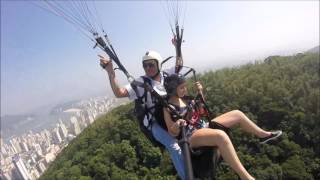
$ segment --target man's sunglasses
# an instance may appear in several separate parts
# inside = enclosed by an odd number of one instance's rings
[[[149,67],[150,68],[154,68],[156,66],[155,63],[143,63],[143,67],[145,68]]]

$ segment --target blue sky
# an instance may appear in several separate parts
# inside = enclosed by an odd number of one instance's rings
[[[1,116],[8,114],[16,114],[30,112],[38,107],[62,102],[78,98],[104,94],[111,96],[110,88],[105,74],[98,65],[97,53],[104,53],[92,48],[94,44],[84,36],[75,28],[61,18],[41,9],[28,1],[1,1]],[[315,46],[319,45],[319,1],[199,1],[184,2],[186,14],[184,24],[185,30],[185,42],[182,47],[185,64],[193,67],[200,71],[238,65],[264,58],[270,55],[288,55],[304,51]],[[166,3],[158,1],[109,1],[105,2],[97,1],[97,7],[104,26],[120,58],[130,73],[136,76],[142,74],[141,61],[142,56],[148,49],[157,50],[164,57],[174,55],[175,51],[170,42],[172,36],[165,12]],[[118,74],[121,84],[125,84],[126,80],[120,72]]]

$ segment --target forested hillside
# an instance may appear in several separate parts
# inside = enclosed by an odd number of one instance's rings
[[[231,139],[234,144],[242,162],[256,179],[320,179],[320,111],[319,102],[320,98],[319,61],[319,54],[307,53],[293,56],[273,56],[254,63],[232,68],[227,68],[199,75],[200,80],[204,86],[206,99],[213,112],[217,115],[235,109],[241,110],[260,126],[269,130],[281,129],[284,133],[281,139],[272,143],[261,145],[256,137],[245,133],[236,128],[231,131]],[[79,179],[83,180],[96,179],[176,179],[176,174],[168,154],[151,145],[139,130],[132,113],[133,104],[129,104],[115,109],[111,112],[99,118],[88,128],[69,144],[51,165],[41,178],[45,180],[52,179]],[[237,179],[236,174],[223,163],[217,168],[218,179]]]

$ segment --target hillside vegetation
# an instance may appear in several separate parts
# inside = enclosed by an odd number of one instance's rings
[[[218,115],[231,110],[238,109],[242,111],[260,126],[268,130],[282,129],[284,133],[280,140],[266,145],[260,145],[257,138],[249,134],[243,132],[238,128],[232,129],[231,139],[235,146],[241,160],[250,173],[259,180],[268,179],[320,179],[320,119],[319,100],[320,96],[319,63],[319,54],[307,53],[293,56],[273,56],[261,61],[233,68],[227,68],[212,72],[207,72],[198,76],[204,86],[206,99],[214,114]],[[99,179],[176,179],[177,176],[167,152],[163,152],[158,148],[151,145],[139,130],[132,113],[133,105],[129,104],[115,109],[111,112],[97,119],[90,127],[86,129],[63,150],[40,179],[46,180],[51,179],[79,179],[84,180]],[[237,179],[236,174],[223,162],[217,170],[218,179]]]

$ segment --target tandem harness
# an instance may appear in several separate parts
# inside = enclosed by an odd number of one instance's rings
[[[160,126],[167,130],[167,128],[163,116],[163,107],[167,107],[172,113],[178,117],[180,113],[177,113],[176,109],[170,106],[165,96],[160,96],[152,87],[152,83],[150,79],[142,75],[143,83],[141,82],[134,81],[131,85],[137,96],[138,97],[135,101],[135,115],[137,116],[139,127],[144,134],[154,146],[160,147],[163,151],[164,146],[159,142],[155,139],[152,133],[152,124],[154,121],[158,122]],[[206,178],[215,179],[216,173],[216,169],[218,165],[221,160],[216,147],[209,146],[197,148],[191,150],[188,143],[186,139],[186,133],[181,133],[179,143],[184,153],[185,159],[187,179],[202,178],[200,179]],[[227,128],[220,124],[215,122],[209,122],[209,128],[220,129],[224,131],[228,134],[228,128]],[[147,106],[148,94],[150,94],[151,99],[154,105],[155,106],[149,107]],[[143,96],[140,94],[137,87],[144,88]],[[208,116],[206,118],[211,119],[210,112],[207,112],[203,114]],[[207,108],[206,103],[200,106]],[[208,111],[210,109],[205,109]],[[196,100],[197,103],[197,97]]]
[[[151,143],[155,146],[162,148],[164,148],[164,146],[159,142],[155,139],[152,133],[152,124],[153,124],[155,120],[160,126],[166,130],[167,130],[167,128],[164,121],[163,112],[163,108],[164,106],[159,99],[165,99],[166,97],[161,96],[158,94],[154,95],[157,93],[151,90],[152,86],[152,83],[150,78],[143,76],[140,77],[143,79],[143,83],[135,81],[131,83],[131,87],[132,87],[137,96],[137,98],[135,101],[135,105],[134,112],[137,118],[140,130],[141,130]],[[151,99],[153,106],[149,107],[147,105],[148,98],[148,94],[150,94]],[[137,87],[144,88],[144,92],[141,96],[139,92]]]

